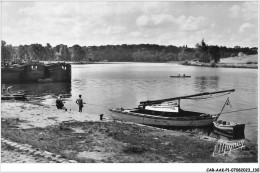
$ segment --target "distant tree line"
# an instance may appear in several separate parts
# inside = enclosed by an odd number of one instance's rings
[[[14,47],[11,45],[6,44],[6,42],[2,40],[1,49],[1,54],[2,60],[7,61],[25,61],[29,60],[50,61],[56,60],[59,61],[74,61],[78,62],[83,61],[93,61],[138,62],[156,62],[179,61],[196,59],[202,62],[209,62],[213,60],[217,63],[220,58],[224,58],[232,56],[237,56],[239,52],[249,55],[256,54],[258,53],[258,48],[254,47],[252,48],[235,46],[234,48],[230,48],[223,46],[211,45],[207,45],[203,39],[201,42],[196,44],[195,48],[190,48],[186,46],[182,46],[178,47],[172,45],[166,46],[154,44],[146,44],[130,45],[126,44],[118,45],[87,46],[73,45],[71,48],[66,45],[60,44],[53,47],[48,43],[44,46],[40,44],[22,45],[17,46],[19,47]]]

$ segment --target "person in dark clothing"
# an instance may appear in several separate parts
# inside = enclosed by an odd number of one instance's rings
[[[62,109],[64,106],[64,105],[62,101],[62,95],[58,95],[60,96],[56,99],[56,105],[58,109]]]
[[[79,97],[76,101],[77,105],[78,103],[79,108],[79,112],[82,112],[83,105],[83,101],[81,97],[81,95],[79,95]]]

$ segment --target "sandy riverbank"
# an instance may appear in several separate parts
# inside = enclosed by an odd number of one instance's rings
[[[241,151],[237,150],[233,153],[225,156],[220,155],[215,157],[212,156],[217,140],[215,139],[199,135],[195,133],[189,133],[178,131],[163,130],[161,129],[129,123],[115,122],[111,121],[108,116],[105,115],[106,120],[100,121],[98,115],[93,115],[86,113],[80,113],[72,111],[58,110],[53,106],[44,105],[26,102],[16,101],[1,101],[2,110],[1,129],[2,138],[22,144],[28,144],[34,147],[42,150],[60,155],[64,158],[70,160],[75,160],[78,162],[86,162],[131,163],[163,163],[167,162],[174,163],[195,163],[238,162],[257,162],[257,152],[247,148],[246,150]]]

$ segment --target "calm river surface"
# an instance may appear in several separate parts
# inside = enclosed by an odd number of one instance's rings
[[[72,65],[72,80],[71,84],[57,83],[35,84],[29,84],[15,85],[13,89],[20,89],[24,90],[29,94],[39,94],[48,95],[51,93],[57,95],[61,93],[73,94],[64,105],[69,109],[74,110],[78,109],[75,101],[81,93],[83,99],[86,104],[82,111],[99,115],[102,113],[109,117],[108,108],[116,107],[131,108],[137,107],[140,101],[169,98],[173,97],[200,93],[201,92],[210,92],[231,89],[235,89],[236,91],[228,95],[220,97],[214,97],[209,99],[193,100],[182,100],[181,105],[182,109],[209,113],[219,113],[228,96],[232,107],[226,106],[223,112],[227,112],[258,107],[258,69],[218,68],[199,67],[189,66],[184,66],[172,63],[122,63],[118,64],[98,64]],[[252,110],[230,113],[221,115],[219,119],[242,123],[246,123],[245,134],[247,139],[253,143],[257,143],[258,119],[258,108]],[[184,74],[193,76],[190,78],[169,78],[170,75]]]

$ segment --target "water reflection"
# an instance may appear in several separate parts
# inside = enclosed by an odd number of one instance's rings
[[[66,94],[70,95],[71,93],[71,83],[58,82],[56,83],[34,83],[20,84],[16,84],[12,85],[12,91],[20,91],[26,94],[30,95],[34,95],[41,96],[53,94],[53,95]]]
[[[204,92],[209,90],[210,89],[218,89],[219,85],[219,76],[199,76],[201,77],[196,77],[194,83],[196,84],[194,85],[196,89],[200,92]]]

